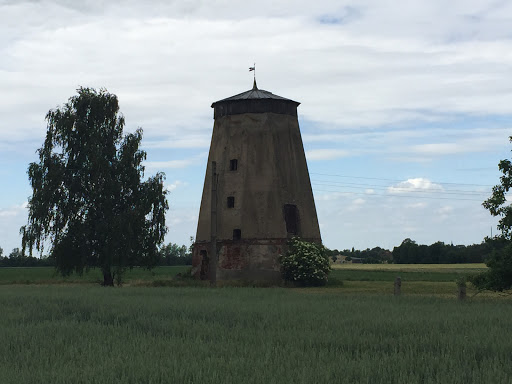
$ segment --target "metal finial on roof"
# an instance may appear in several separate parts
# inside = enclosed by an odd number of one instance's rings
[[[256,71],[255,62],[252,67],[249,67],[249,72],[253,71],[254,73],[254,79],[253,86],[253,90],[257,90],[258,89],[256,83],[255,75]]]

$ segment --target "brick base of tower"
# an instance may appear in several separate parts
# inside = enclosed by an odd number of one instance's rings
[[[217,280],[230,280],[263,281],[271,283],[277,283],[281,282],[279,256],[287,251],[287,246],[288,238],[282,239],[250,239],[234,241],[229,240],[219,241],[217,244]],[[206,280],[209,279],[209,261],[211,249],[211,242],[196,242],[194,245],[192,262],[194,278]],[[320,242],[318,239],[306,239],[304,240]]]
[[[246,240],[235,241],[227,240],[217,242],[217,280],[246,280],[265,281],[277,283],[281,281],[279,259],[279,255],[286,251],[286,247],[287,239],[255,240]],[[211,242],[197,242],[194,246],[192,263],[195,271],[195,277],[204,280],[209,278],[209,261],[211,250]]]

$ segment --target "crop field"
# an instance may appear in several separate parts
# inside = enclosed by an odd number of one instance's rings
[[[424,265],[362,264],[345,264],[335,266],[331,272],[327,286],[309,290],[320,291],[328,290],[347,293],[392,294],[394,280],[399,275],[402,280],[402,295],[420,295],[446,297],[455,297],[456,291],[455,280],[460,277],[485,270],[485,264]],[[0,285],[99,285],[103,279],[99,270],[93,269],[82,276],[72,275],[68,277],[63,277],[57,274],[52,267],[36,267],[34,268],[0,268]],[[142,268],[135,268],[126,272],[123,286],[153,287],[166,286],[172,287],[187,286],[205,287],[207,282],[199,282],[187,279],[175,280],[177,273],[185,274],[189,267],[185,266],[175,266],[173,267],[158,267],[149,271]],[[227,285],[243,285],[251,282],[227,283]],[[477,292],[468,286],[468,295],[472,295]],[[495,297],[491,294],[479,294],[482,296]]]
[[[402,280],[402,294],[407,295],[433,295],[447,297],[455,297],[456,291],[455,280],[460,277],[485,270],[485,264],[412,265],[374,264],[345,264],[335,266],[330,274],[327,286],[316,290],[335,290],[345,293],[358,293],[389,294],[393,293],[393,283],[396,277],[400,276]],[[37,267],[35,268],[0,268],[0,286],[5,285],[98,285],[103,280],[100,271],[93,269],[82,276],[73,275],[64,278],[58,275],[52,267]],[[167,286],[204,286],[208,283],[188,280],[177,280],[173,278],[179,273],[185,274],[189,267],[185,266],[157,267],[150,271],[140,268],[135,268],[126,272],[124,279],[124,286],[146,286],[150,287]],[[468,287],[468,294],[472,295],[477,292]],[[242,285],[248,282],[243,282],[235,285]],[[493,296],[486,293],[484,296]]]
[[[96,269],[92,269],[87,273],[85,273],[81,276],[74,274],[68,277],[63,277],[56,273],[54,267],[17,267],[13,268],[0,268],[0,285],[21,284],[100,284],[103,280],[100,270]],[[125,280],[131,283],[144,282],[149,283],[163,279],[172,279],[176,274],[185,272],[190,267],[184,266],[175,266],[173,267],[158,267],[151,270],[147,270],[142,268],[134,268],[126,272]]]
[[[349,264],[333,265],[330,276],[331,286],[335,286],[339,280],[360,281],[394,281],[395,277],[400,276],[403,281],[419,281],[452,282],[462,275],[480,272],[486,269],[485,264],[447,264],[443,265],[437,264]],[[64,277],[58,275],[52,267],[20,267],[18,268],[0,268],[0,285],[11,284],[72,284],[97,283],[103,281],[99,269],[92,269],[81,276],[75,275]],[[189,266],[173,266],[171,267],[157,267],[151,270],[136,268],[127,271],[123,281],[129,284],[140,284],[172,279],[177,273],[185,273]]]
[[[226,287],[211,289],[207,285],[185,286],[160,286],[188,267],[161,267],[151,271],[136,269],[129,272],[124,287],[104,288],[97,285],[100,278],[98,270],[81,277],[72,276],[66,279],[56,276],[51,268],[0,268],[0,383],[321,383],[510,383],[512,376],[512,340],[507,336],[512,325],[512,301],[498,295],[479,295],[462,302],[455,300],[456,285],[450,278],[485,267],[449,269],[440,267],[396,270],[384,270],[360,264],[333,270],[329,286],[318,288],[252,288]],[[402,278],[402,297],[392,296],[393,281],[398,272]]]
[[[336,264],[332,265],[332,268],[338,270],[348,270],[371,271],[381,271],[404,272],[424,272],[455,273],[462,273],[479,272],[487,269],[487,266],[483,263],[448,264],[359,264],[346,263],[342,264]]]
[[[332,279],[337,280],[359,282],[393,282],[396,277],[400,277],[403,283],[410,286],[415,285],[415,282],[427,282],[452,283],[460,277],[485,271],[487,268],[485,264],[352,264],[348,263],[346,264],[332,265],[333,269],[331,272]],[[438,288],[444,284],[437,284]]]
[[[213,289],[193,287],[161,288],[138,287],[106,288],[85,285],[15,286],[0,286],[0,383],[6,383],[206,383],[499,383],[509,383],[512,376],[512,342],[508,336],[512,321],[512,303],[507,300],[491,299],[460,302],[452,299],[418,296],[396,298],[390,295],[344,294],[336,290],[317,291],[274,288],[225,288]]]

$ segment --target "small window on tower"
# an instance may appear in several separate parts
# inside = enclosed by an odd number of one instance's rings
[[[233,159],[231,160],[230,161],[230,171],[236,171],[237,169],[238,163],[237,159]]]
[[[234,196],[231,196],[227,197],[227,207],[230,208],[234,208],[235,203],[235,199]]]
[[[241,238],[241,230],[239,229],[234,229],[233,232],[233,240],[240,240]]]

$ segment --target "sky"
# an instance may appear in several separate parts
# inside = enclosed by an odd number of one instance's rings
[[[212,102],[249,90],[253,80],[249,67],[256,63],[256,76],[259,88],[299,102],[298,115],[323,241],[328,248],[392,248],[408,237],[423,245],[439,241],[457,244],[480,243],[484,237],[496,233],[496,220],[481,205],[499,181],[498,161],[510,157],[512,119],[512,1],[369,0],[249,1],[85,0],[80,2],[60,0],[0,0],[0,245],[6,254],[21,244],[19,228],[27,222],[27,203],[31,190],[26,171],[44,141],[47,111],[63,105],[81,87],[105,88],[118,96],[128,133],[140,127],[144,128],[143,149],[147,151],[146,176],[165,171],[170,206],[166,241],[186,245],[195,234],[213,124]]]

